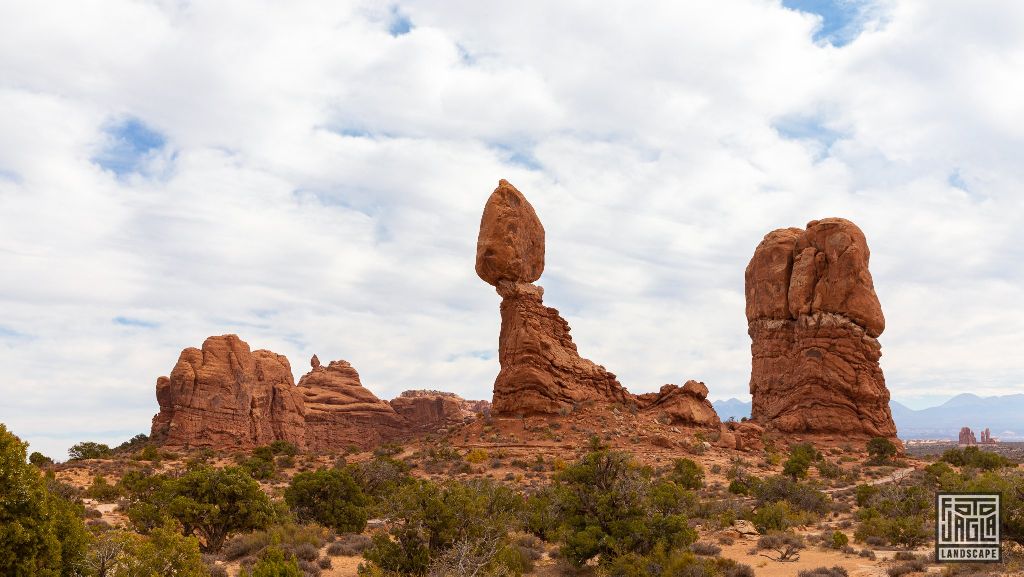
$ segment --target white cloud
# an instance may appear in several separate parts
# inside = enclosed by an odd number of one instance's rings
[[[252,345],[287,354],[300,375],[310,354],[350,360],[382,398],[412,387],[441,388],[487,398],[497,367],[498,296],[472,272],[479,211],[498,178],[508,178],[532,199],[548,231],[547,302],[563,310],[583,354],[605,365],[637,393],[692,377],[706,381],[714,398],[745,395],[750,363],[741,291],[743,268],[764,232],[826,216],[846,216],[866,230],[876,283],[888,321],[882,362],[896,399],[964,391],[1011,393],[1024,379],[1021,306],[1024,171],[1017,157],[1024,141],[1023,8],[1013,3],[878,3],[857,12],[862,33],[841,49],[814,39],[820,19],[761,0],[738,0],[706,6],[666,1],[640,9],[579,3],[408,2],[397,7],[355,2],[242,3],[119,2],[5,3],[0,10],[0,341],[0,421],[57,457],[75,439],[117,440],[148,429],[155,377],[168,373],[180,350],[212,334],[237,332]],[[161,134],[166,143],[138,160],[139,173],[120,175],[102,166],[116,126],[128,119]],[[388,33],[398,13],[412,22],[406,34]]]

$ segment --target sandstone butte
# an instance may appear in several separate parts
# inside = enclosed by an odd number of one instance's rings
[[[746,313],[752,353],[750,388],[752,398],[752,420],[770,430],[792,433],[835,434],[859,437],[896,437],[896,430],[889,407],[889,394],[878,362],[882,351],[877,339],[886,325],[868,266],[870,254],[864,234],[853,222],[839,218],[811,221],[805,229],[793,228],[779,229],[768,233],[757,247],[745,272]]]
[[[500,305],[501,323],[498,348],[500,369],[494,383],[492,409],[495,416],[517,416],[565,414],[587,404],[635,406],[641,410],[657,411],[676,424],[719,427],[720,421],[707,397],[707,387],[692,380],[682,387],[667,384],[659,392],[636,396],[628,392],[613,374],[600,365],[580,356],[570,334],[569,324],[556,309],[543,305],[543,288],[532,283],[540,278],[544,267],[545,231],[533,207],[521,192],[505,180],[501,180],[487,201],[482,215],[476,254],[476,272],[481,279],[495,287],[502,300]]]
[[[343,450],[351,446],[364,448],[417,433],[437,431],[463,422],[488,408],[486,402],[464,400],[453,394],[428,391],[407,391],[390,403],[378,398],[361,384],[358,373],[347,361],[337,360],[323,366],[314,354],[311,369],[295,385],[289,362],[284,356],[265,350],[250,351],[249,345],[234,335],[208,337],[200,349],[186,348],[168,377],[158,378],[156,390],[160,411],[153,419],[151,435],[157,442],[175,447],[251,448],[279,440],[291,442],[301,448],[324,451]]]

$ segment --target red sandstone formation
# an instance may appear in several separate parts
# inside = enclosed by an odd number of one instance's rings
[[[580,357],[570,335],[569,325],[554,308],[544,306],[542,301],[543,289],[530,283],[540,277],[544,264],[544,230],[533,208],[523,195],[505,180],[501,180],[485,205],[478,239],[476,269],[482,279],[495,286],[501,298],[501,331],[499,339],[499,360],[501,369],[494,385],[493,409],[495,414],[509,416],[558,413],[572,410],[575,406],[589,401],[626,403],[631,398],[613,374],[589,360]]]
[[[410,390],[391,400],[390,404],[398,414],[404,418],[409,429],[413,431],[435,431],[464,423],[475,418],[478,413],[490,412],[490,403],[485,401],[468,401],[452,393],[423,390]]]
[[[160,377],[157,381],[157,397],[161,411],[153,419],[151,435],[156,440],[169,445],[187,447],[250,448],[279,440],[286,440],[300,446],[304,444],[304,408],[301,395],[296,391],[289,363],[285,357],[265,350],[250,351],[249,346],[233,334],[207,338],[201,349],[191,348],[185,349],[168,377]]]
[[[707,387],[701,382],[689,380],[681,388],[672,384],[663,385],[658,393],[649,393],[636,396],[641,410],[657,411],[669,419],[671,424],[696,425],[714,427],[719,427],[720,420],[711,403],[706,399],[708,392]]]
[[[746,270],[746,311],[753,358],[750,388],[753,397],[752,420],[782,432],[832,433],[895,437],[896,431],[889,408],[889,395],[878,361],[882,353],[877,338],[884,329],[884,319],[868,267],[869,252],[864,235],[854,223],[837,217],[810,222],[805,230],[794,228],[780,229],[767,234],[757,248]]]
[[[963,445],[974,445],[978,444],[977,439],[974,433],[970,427],[962,427],[959,434],[958,444]]]
[[[321,365],[315,354],[311,360],[311,370],[300,379],[297,388],[304,400],[305,410],[306,443],[308,448],[315,450],[339,449],[354,446],[365,448],[400,437],[405,433],[406,421],[387,402],[380,399],[362,385],[358,373],[347,361],[341,360],[332,361],[326,366]]]

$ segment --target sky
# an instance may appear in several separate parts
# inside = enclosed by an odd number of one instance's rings
[[[712,399],[749,398],[750,344],[744,315],[743,270],[764,233],[834,215],[854,220],[867,235],[875,286],[887,319],[882,364],[893,398],[916,409],[966,391],[984,395],[1018,393],[1024,385],[1024,162],[1024,3],[1013,1],[655,1],[646,3],[441,1],[73,1],[45,3],[7,0],[0,7],[0,423],[58,460],[75,441],[119,442],[150,428],[157,377],[168,374],[181,351],[213,335],[236,333],[251,345],[287,355],[297,378],[307,371],[310,356],[351,361],[367,387],[384,399],[411,388],[443,389],[471,398],[489,398],[497,370],[498,295],[474,273],[475,244],[483,203],[502,177],[530,198],[547,230],[545,300],[570,322],[580,353],[611,369],[633,393],[694,379],[706,382]]]

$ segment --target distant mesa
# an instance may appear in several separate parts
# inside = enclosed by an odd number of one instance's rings
[[[321,451],[343,450],[351,446],[365,448],[418,433],[438,431],[473,418],[476,410],[484,411],[489,407],[487,401],[466,401],[454,394],[425,391],[407,391],[392,402],[383,401],[362,385],[358,374],[348,361],[336,360],[324,366],[315,354],[311,360],[311,370],[295,385],[289,362],[284,356],[265,350],[250,351],[249,345],[233,334],[206,338],[201,349],[190,348],[183,350],[170,376],[157,379],[157,396],[161,411],[153,419],[151,437],[164,445],[189,448],[200,447],[249,449],[278,440],[288,441],[302,448]]]
[[[889,406],[889,394],[878,362],[882,352],[877,338],[886,326],[868,267],[870,255],[864,234],[854,223],[838,217],[808,222],[806,229],[790,228],[769,232],[757,247],[745,273],[746,313],[752,353],[750,388],[752,399],[752,420],[773,430],[791,433],[822,433],[895,438],[896,432]]]
[[[481,279],[494,286],[501,297],[501,326],[498,345],[500,369],[494,384],[492,407],[496,416],[518,416],[566,414],[588,404],[619,404],[660,411],[674,423],[718,427],[721,422],[707,398],[707,387],[692,380],[682,387],[667,384],[660,392],[637,396],[629,393],[610,371],[579,354],[570,334],[569,324],[556,309],[543,305],[543,288],[532,283],[540,278],[544,268],[545,232],[536,212],[524,195],[506,180],[501,180],[487,201],[482,215],[477,247],[476,270]]]

